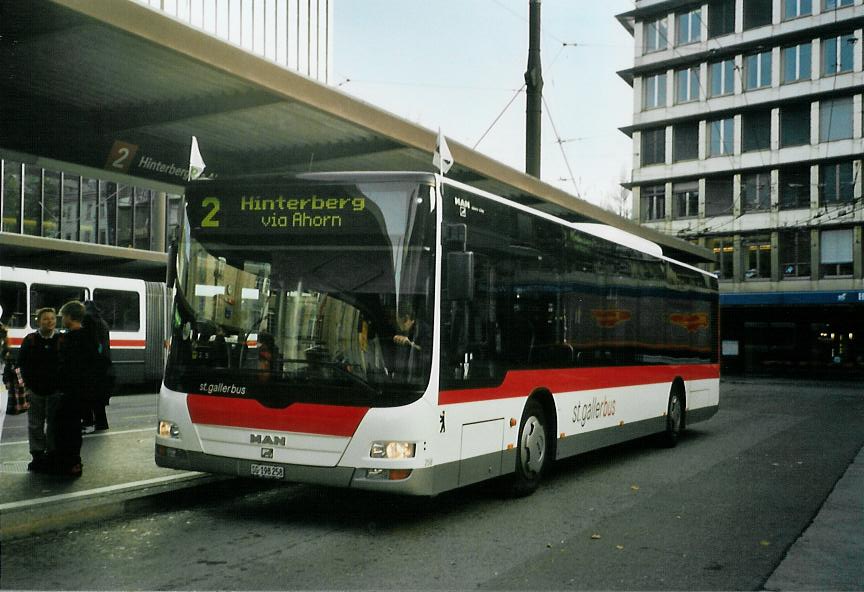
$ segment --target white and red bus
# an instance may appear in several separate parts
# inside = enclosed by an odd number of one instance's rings
[[[38,329],[35,312],[44,307],[54,308],[58,313],[58,330],[62,329],[59,312],[62,305],[71,300],[94,301],[109,327],[112,361],[117,386],[156,384],[162,381],[165,355],[165,283],[113,277],[17,267],[0,266],[0,320],[8,329],[10,346],[16,351],[26,335]]]
[[[187,218],[176,256],[176,290],[171,347],[159,400],[155,459],[162,467],[426,495],[430,495],[498,476],[519,494],[532,492],[550,461],[655,433],[673,445],[686,425],[712,417],[719,405],[717,278],[664,256],[658,245],[608,226],[569,222],[431,173],[331,173],[198,182],[187,188]]]

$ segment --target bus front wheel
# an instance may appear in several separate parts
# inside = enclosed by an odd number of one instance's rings
[[[676,446],[678,442],[684,426],[684,401],[677,389],[673,389],[670,394],[667,409],[666,424],[666,428],[662,435],[662,441],[664,445],[671,448]]]
[[[524,496],[533,493],[539,484],[543,472],[547,464],[549,449],[548,437],[546,429],[546,417],[542,406],[536,400],[532,399],[527,403],[522,416],[519,430],[517,446],[516,469],[510,480],[509,492],[516,496]]]

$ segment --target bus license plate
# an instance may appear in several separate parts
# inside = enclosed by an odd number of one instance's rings
[[[251,464],[251,476],[268,479],[284,479],[284,467],[271,465]]]

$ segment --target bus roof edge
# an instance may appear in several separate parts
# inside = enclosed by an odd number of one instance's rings
[[[644,253],[657,257],[663,257],[663,250],[658,244],[609,225],[597,223],[570,223],[573,228],[584,233],[611,241]]]

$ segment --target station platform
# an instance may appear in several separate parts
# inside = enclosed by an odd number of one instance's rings
[[[154,461],[154,427],[118,429],[84,435],[82,447],[83,473],[78,479],[30,472],[26,469],[30,459],[28,442],[17,437],[0,443],[0,541],[60,529],[74,524],[118,515],[128,510],[137,500],[225,479],[201,473],[180,471],[158,467]],[[6,418],[6,428],[20,435],[17,425],[26,415]]]

